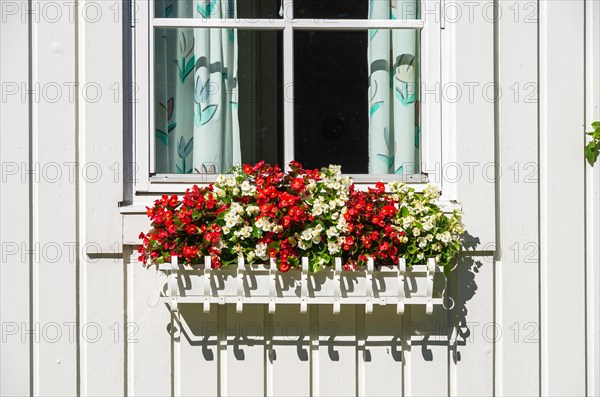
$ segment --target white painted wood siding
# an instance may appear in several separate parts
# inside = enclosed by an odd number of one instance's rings
[[[138,213],[120,214],[118,204],[123,198],[123,138],[122,11],[120,2],[0,1],[0,111],[2,180],[0,196],[2,254],[0,315],[2,328],[0,388],[1,395],[322,395],[425,395],[599,395],[600,383],[600,164],[590,168],[583,159],[584,132],[600,115],[600,3],[596,0],[446,2],[443,67],[444,84],[437,92],[443,108],[443,164],[433,166],[443,178],[444,195],[461,200],[469,236],[456,270],[448,280],[449,311],[436,307],[429,317],[422,307],[410,307],[399,317],[394,306],[375,306],[373,314],[365,314],[363,305],[346,306],[335,316],[330,305],[314,305],[303,315],[298,307],[279,305],[273,315],[263,306],[246,304],[241,314],[232,306],[214,306],[208,315],[200,305],[183,304],[175,317],[158,298],[166,276],[136,264],[133,246],[146,219]]]

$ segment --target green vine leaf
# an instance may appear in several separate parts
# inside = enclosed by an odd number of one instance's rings
[[[598,158],[600,154],[600,121],[592,122],[592,128],[595,130],[585,133],[593,139],[585,145],[584,152],[585,157],[590,165],[593,166]]]

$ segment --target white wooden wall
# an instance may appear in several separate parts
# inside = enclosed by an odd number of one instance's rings
[[[457,269],[449,280],[449,294],[455,301],[452,309],[427,316],[421,308],[411,308],[398,318],[393,307],[376,307],[374,314],[364,315],[364,306],[345,307],[334,317],[330,306],[313,307],[303,316],[296,307],[279,307],[272,316],[263,307],[247,305],[240,315],[232,307],[214,307],[209,315],[192,305],[181,305],[181,321],[156,301],[164,278],[130,261],[141,214],[121,215],[117,206],[123,195],[123,103],[121,3],[107,0],[70,2],[0,1],[1,160],[1,295],[0,394],[5,395],[361,395],[600,395],[600,167],[591,168],[583,160],[584,128],[600,118],[600,3],[596,0],[447,2],[446,27],[444,107],[444,189],[462,202],[469,236]]]

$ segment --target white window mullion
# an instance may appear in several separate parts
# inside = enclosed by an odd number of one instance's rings
[[[424,27],[424,22],[418,19],[412,20],[386,20],[378,19],[356,20],[344,20],[340,19],[332,20],[325,19],[321,20],[305,19],[297,19],[290,21],[293,25],[294,29],[301,30],[357,30],[380,29],[420,29]]]
[[[273,20],[262,19],[256,20],[230,19],[217,19],[195,18],[156,18],[152,20],[152,27],[175,28],[231,28],[242,29],[265,30],[283,30],[286,24],[284,20],[277,19]]]
[[[293,17],[293,0],[283,0],[283,6],[285,27],[283,33],[283,97],[284,103],[283,107],[284,125],[284,156],[283,154],[284,165],[286,165],[295,158],[294,145],[294,73],[293,65],[294,65],[293,43],[293,25],[292,21]]]

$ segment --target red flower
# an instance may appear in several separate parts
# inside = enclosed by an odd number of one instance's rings
[[[279,265],[279,270],[282,272],[286,272],[290,269],[290,265],[289,264],[286,260],[282,260]]]
[[[305,189],[305,185],[303,179],[299,178],[294,178],[291,183],[291,188],[298,192],[300,192],[304,190]]]
[[[198,228],[194,225],[190,224],[186,226],[186,232],[189,234],[194,234],[196,233]]]
[[[290,216],[287,216],[287,215],[283,217],[282,222],[282,226],[285,228],[289,228],[291,224],[291,220]]]

